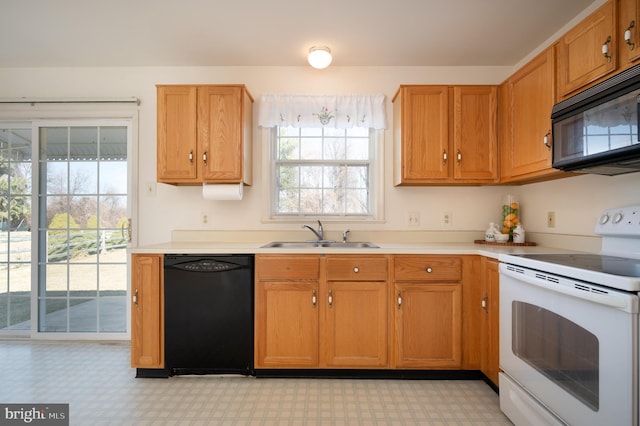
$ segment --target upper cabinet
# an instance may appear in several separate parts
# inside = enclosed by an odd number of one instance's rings
[[[394,184],[399,185],[496,183],[498,179],[497,154],[497,96],[498,90],[496,86],[455,86],[401,85],[394,98],[394,127],[395,163]]]
[[[238,183],[251,184],[251,153],[252,107],[253,99],[244,85],[157,85],[157,182],[181,185],[195,185],[203,183]]]
[[[618,44],[619,48],[620,66],[626,68],[635,64],[640,57],[640,0],[621,0],[619,6],[619,21],[617,33],[620,41]]]
[[[610,0],[603,5],[561,37],[556,45],[557,60],[558,96],[559,100],[569,97],[579,90],[616,70],[618,62],[617,45],[620,41],[616,21],[617,13],[616,0]]]
[[[555,102],[555,69],[554,50],[552,45],[518,71],[503,84],[501,94],[501,161],[501,182],[528,181],[542,180],[553,177],[568,176],[571,175],[552,168],[551,110]]]

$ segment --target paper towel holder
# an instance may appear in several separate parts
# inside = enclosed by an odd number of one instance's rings
[[[202,192],[204,200],[217,201],[239,201],[243,199],[243,182],[227,184],[214,184],[203,182]]]

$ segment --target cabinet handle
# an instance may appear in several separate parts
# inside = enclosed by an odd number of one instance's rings
[[[354,267],[353,269],[354,273],[358,273],[359,272],[359,268],[358,267]]]
[[[602,48],[602,52],[603,56],[607,59],[607,62],[611,62],[612,58],[610,54],[609,56],[609,44],[611,41],[611,36],[608,36],[605,42],[603,43]]]
[[[630,51],[633,51],[635,47],[635,43],[631,42],[632,35],[631,33],[631,29],[635,27],[635,21],[631,21],[628,28],[626,30],[624,34],[624,39]]]
[[[330,309],[332,306],[333,300],[332,291],[333,290],[329,289],[328,304]]]
[[[488,299],[488,295],[486,292],[485,295],[482,300],[481,303],[481,307],[482,307],[484,311],[488,313],[488,308],[487,303]]]
[[[203,154],[203,161],[206,166],[207,163],[207,152],[206,150]]]
[[[192,163],[193,163],[193,150],[191,150],[189,154],[189,162]]]
[[[460,164],[461,162],[462,157],[461,152],[458,148],[457,153],[457,163]]]
[[[317,302],[317,294],[316,289],[313,289],[312,294],[312,303],[314,307],[316,306]]]
[[[432,271],[433,271],[431,267],[427,267],[426,270],[427,273],[432,273]]]
[[[138,304],[138,290],[136,287],[134,294],[132,298],[132,302],[137,306]]]
[[[397,305],[398,309],[400,309],[402,304],[402,299],[401,292],[399,289],[397,292]]]
[[[443,164],[446,164],[447,158],[447,153],[446,149],[444,150],[443,151]]]
[[[551,130],[549,130],[545,135],[543,139],[543,142],[545,146],[549,149],[553,148],[552,147],[551,140]]]

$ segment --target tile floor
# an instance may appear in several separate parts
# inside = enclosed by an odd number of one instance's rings
[[[129,343],[72,342],[68,343],[0,340],[0,403],[69,403],[71,425],[281,425],[511,425],[499,409],[498,395],[483,381],[307,379],[283,379],[234,376],[180,376],[167,379],[135,379],[135,370],[129,367]]]

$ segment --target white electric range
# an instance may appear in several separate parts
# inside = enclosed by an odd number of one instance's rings
[[[595,232],[602,237],[602,252],[598,253],[500,255],[500,366],[503,371],[500,375],[500,391],[501,408],[516,425],[562,424],[577,425],[596,425],[609,424],[637,426],[639,421],[640,328],[639,324],[640,286],[640,205],[605,210],[596,224]]]

